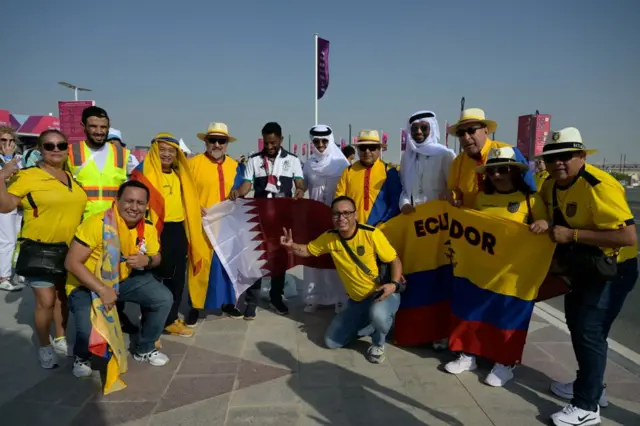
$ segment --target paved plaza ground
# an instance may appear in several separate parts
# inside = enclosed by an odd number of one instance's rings
[[[485,425],[521,426],[546,424],[549,415],[563,406],[564,402],[548,393],[551,380],[573,380],[576,364],[567,333],[535,315],[531,324],[523,364],[516,369],[515,379],[503,388],[492,388],[482,383],[491,366],[483,362],[477,371],[455,376],[445,373],[441,366],[452,358],[452,354],[437,354],[428,348],[403,348],[387,345],[387,361],[380,365],[369,364],[362,355],[369,344],[362,340],[347,349],[329,350],[322,347],[322,337],[333,313],[328,309],[312,314],[305,314],[299,301],[291,300],[292,311],[289,317],[280,317],[267,310],[259,310],[257,319],[252,322],[209,315],[192,338],[162,337],[163,349],[172,359],[167,366],[159,368],[137,363],[129,357],[129,372],[123,377],[129,388],[105,397],[100,394],[100,372],[95,370],[93,379],[78,380],[71,375],[71,357],[59,369],[46,371],[39,367],[32,332],[33,295],[28,288],[19,293],[0,293],[0,424],[7,426],[127,426],[274,425],[281,426],[334,425],[338,426]],[[640,425],[640,379],[637,366],[611,356],[606,376],[610,406],[602,410],[605,425]]]

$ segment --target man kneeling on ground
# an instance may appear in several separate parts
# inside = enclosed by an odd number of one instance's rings
[[[402,279],[402,264],[396,252],[382,232],[377,228],[357,223],[355,214],[356,204],[350,197],[342,196],[336,198],[331,204],[334,229],[326,232],[306,245],[293,243],[292,230],[285,230],[280,242],[283,246],[292,250],[295,255],[303,257],[331,254],[338,272],[349,298],[343,310],[335,316],[325,335],[325,343],[327,347],[333,349],[342,347],[360,337],[371,336],[372,343],[367,352],[367,359],[373,363],[381,363],[384,359],[384,343],[400,304],[400,292],[405,288]],[[391,276],[385,279],[380,277],[379,262],[390,264]]]
[[[99,298],[101,303],[98,309],[106,311],[105,316],[114,308],[116,301],[132,302],[140,305],[145,318],[132,355],[136,361],[147,362],[154,366],[163,366],[169,361],[168,357],[155,349],[155,343],[161,334],[172,304],[172,294],[164,285],[155,279],[150,270],[160,264],[160,243],[154,226],[144,218],[149,198],[149,190],[143,183],[136,181],[127,181],[119,187],[115,204],[105,212],[88,217],[78,228],[66,258],[65,266],[69,274],[66,285],[69,307],[74,314],[76,326],[73,373],[77,377],[91,376],[89,342],[92,329],[100,326],[91,315],[95,298]]]

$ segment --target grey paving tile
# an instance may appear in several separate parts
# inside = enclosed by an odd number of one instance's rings
[[[239,367],[237,375],[237,390],[245,388],[257,384],[276,379],[284,376],[288,376],[291,374],[291,370],[254,362],[246,360],[242,360]]]
[[[281,377],[265,382],[246,387],[233,391],[230,402],[230,406],[268,406],[288,404],[294,404],[300,402],[298,381],[296,375],[289,375],[285,377]]]
[[[299,384],[301,388],[321,388],[328,387],[333,388],[339,386],[340,382],[340,375],[341,367],[329,362],[321,361],[305,363],[299,363],[298,376]]]
[[[537,342],[569,342],[570,338],[569,334],[558,328],[554,326],[549,326],[534,331],[530,331],[527,335],[527,344]]]
[[[102,392],[95,393],[95,401],[124,402],[133,402],[158,401],[166,390],[175,373],[177,366],[171,363],[163,367],[154,367],[148,364],[142,364],[130,362],[130,369],[122,378],[127,386],[125,389],[104,396]]]
[[[31,426],[40,426],[44,425],[51,426],[67,426],[78,412],[77,408],[27,402],[13,401],[0,406],[0,417],[2,425]],[[93,422],[95,426],[102,426],[97,423]]]
[[[228,405],[230,398],[230,394],[226,394],[214,398],[208,399],[179,408],[157,414],[151,417],[150,426],[200,426],[223,425],[225,421]]]
[[[91,379],[79,380],[67,371],[60,371],[43,380],[18,396],[19,401],[52,404],[79,408],[95,393],[100,392],[101,386],[100,381]]]
[[[150,415],[156,404],[155,402],[92,402],[85,405],[78,415],[74,419],[70,426],[84,426],[88,425],[97,426],[122,426],[128,423],[148,417]]]
[[[492,426],[494,425],[480,407],[471,408],[469,407],[457,407],[453,408],[447,408],[420,410],[420,409],[413,410],[413,414],[418,420],[420,425],[439,426]]]
[[[224,426],[240,426],[249,425],[272,426],[296,426],[299,418],[298,405],[290,405],[288,406],[262,407],[231,407],[228,412],[227,420]]]
[[[246,332],[249,326],[249,322],[239,319],[223,318],[215,321],[204,321],[197,329],[197,334],[201,334],[222,333],[226,334],[235,333],[233,334],[241,333],[241,334]]]
[[[178,376],[174,378],[163,396],[155,413],[160,413],[171,410],[225,394],[230,393],[233,388],[235,375],[203,375],[201,376]]]
[[[240,357],[244,346],[244,334],[234,333],[211,333],[209,334],[199,334],[195,336],[195,342],[193,343],[193,347],[197,347],[223,354],[236,357]]]
[[[196,347],[191,347],[187,352],[185,358],[181,364],[177,374],[182,375],[213,374],[235,374],[237,370],[240,358],[234,357],[216,352]]]

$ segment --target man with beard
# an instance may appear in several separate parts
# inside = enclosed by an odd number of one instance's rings
[[[234,200],[239,197],[243,197],[254,187],[254,198],[292,198],[299,199],[303,198],[306,190],[303,177],[302,166],[297,156],[281,148],[283,139],[281,126],[275,122],[269,122],[262,128],[262,135],[264,142],[264,147],[262,151],[249,157],[243,183],[238,190],[233,190],[230,195],[230,199]],[[279,315],[287,315],[289,310],[283,299],[283,291],[285,283],[285,275],[271,277],[270,305]],[[258,299],[261,287],[261,280],[259,280],[245,292],[246,307],[244,315],[245,320],[255,320]]]
[[[227,155],[228,144],[237,140],[229,134],[227,124],[219,122],[212,122],[205,133],[197,133],[198,138],[205,142],[205,153],[197,155],[189,160],[189,164],[199,197],[202,215],[204,210],[229,198],[232,190],[239,187],[244,176],[245,166]],[[206,300],[190,300],[191,308],[185,319],[185,325],[192,328],[197,325],[201,310],[208,308],[217,309],[218,307],[206,307]],[[200,274],[202,282],[188,284],[193,288],[207,289],[216,283],[209,283],[209,273]],[[225,305],[220,308],[228,316],[232,318],[242,318],[242,313],[233,305]],[[213,251],[208,238],[205,238],[210,251],[204,256],[206,269],[210,271]]]

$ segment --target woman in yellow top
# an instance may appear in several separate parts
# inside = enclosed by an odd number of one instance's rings
[[[535,190],[534,176],[529,170],[526,160],[517,148],[503,147],[490,149],[486,163],[477,167],[476,172],[484,175],[481,190],[474,199],[474,208],[487,214],[529,225],[530,230],[535,233],[540,234],[547,232],[549,225],[547,218],[547,210],[542,200]],[[495,363],[491,371],[484,380],[489,386],[502,387],[514,377],[513,371],[514,367]],[[453,374],[458,374],[476,369],[475,356],[464,353],[460,353],[457,359],[445,365],[445,370]]]
[[[189,274],[189,290],[192,295],[194,278],[199,273],[204,273],[201,260],[202,246],[206,247],[202,226],[199,200],[193,178],[184,155],[179,146],[179,142],[171,133],[160,133],[154,137],[150,150],[145,159],[132,173],[131,178],[143,182],[150,190],[149,215],[160,236],[162,262],[154,273],[171,291],[174,299],[172,307],[165,324],[165,333],[178,336],[189,337],[193,335],[193,330],[185,326],[184,321],[178,318],[178,311],[181,303],[186,279]]]
[[[57,130],[46,130],[38,137],[38,149],[42,154],[42,160],[35,166],[18,171],[15,163],[10,163],[0,171],[0,212],[9,212],[20,206],[24,212],[23,228],[21,232],[22,244],[35,242],[49,244],[61,243],[69,245],[81,220],[87,199],[84,191],[64,168],[68,155],[68,143],[65,135]],[[56,353],[63,356],[70,356],[65,336],[68,314],[64,289],[65,277],[41,276],[31,276],[24,274],[35,295],[35,331],[40,344],[39,355],[41,366],[48,369],[57,366]],[[54,340],[50,338],[49,332],[52,321],[55,329]],[[6,187],[4,178],[15,175]],[[22,250],[20,256],[27,256],[26,250]],[[59,267],[64,271],[64,263]],[[18,263],[24,260],[19,257]]]

